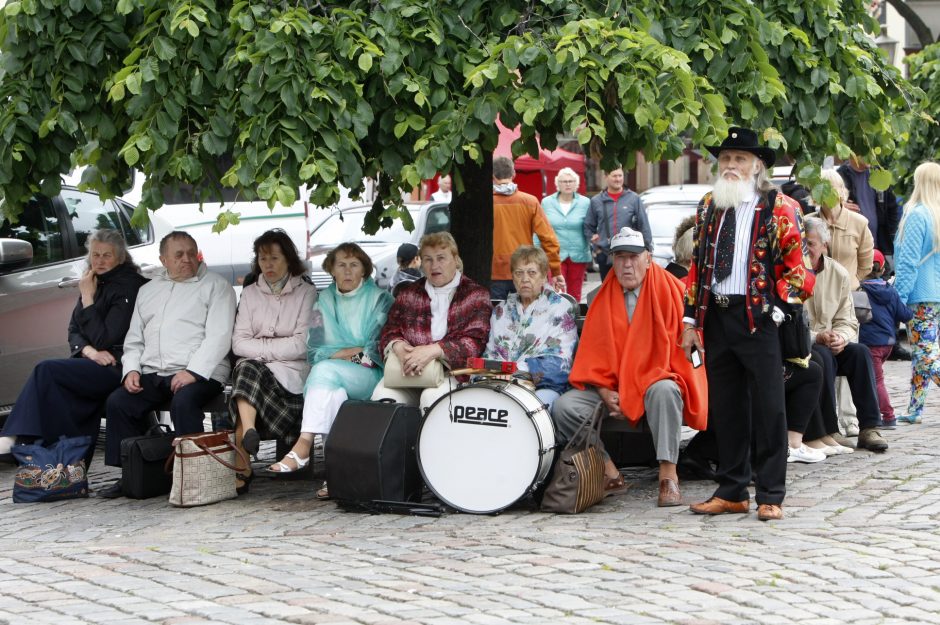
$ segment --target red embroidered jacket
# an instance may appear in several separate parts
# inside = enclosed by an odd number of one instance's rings
[[[463,275],[459,282],[448,310],[447,333],[438,343],[443,350],[445,361],[453,368],[463,368],[468,358],[479,356],[485,348],[489,335],[492,307],[488,290]],[[399,293],[389,311],[387,320],[380,337],[380,347],[383,354],[389,344],[396,340],[403,340],[414,346],[419,346],[433,343],[431,335],[431,318],[430,297],[425,289],[426,277],[409,284]]]
[[[799,205],[792,199],[782,193],[771,191],[768,195],[762,196],[754,213],[751,235],[749,262],[749,282],[747,295],[749,327],[752,333],[756,328],[755,319],[765,313],[769,313],[774,305],[782,303],[799,305],[811,296],[815,281],[803,242],[803,223]],[[720,213],[713,205],[711,192],[703,197],[697,210],[693,237],[694,247],[692,261],[687,280],[685,317],[696,319],[697,327],[702,327],[709,302],[714,261],[714,243],[717,237]]]

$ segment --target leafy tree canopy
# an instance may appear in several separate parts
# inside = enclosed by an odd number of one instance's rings
[[[380,175],[382,193],[394,201],[399,187],[410,188],[439,171],[453,170],[460,190],[462,168],[479,162],[496,146],[496,115],[508,126],[522,125],[514,151],[535,153],[537,132],[544,147],[553,148],[556,134],[570,133],[605,165],[633,165],[635,150],[652,160],[678,157],[689,140],[695,147],[719,142],[732,122],[762,130],[765,140],[804,163],[799,175],[814,183],[823,155],[860,153],[874,163],[907,139],[910,116],[920,97],[884,60],[868,36],[876,27],[859,0],[637,0],[629,2],[468,0],[447,1],[413,0],[263,0],[8,0],[0,17],[0,211],[16,216],[31,193],[57,193],[61,173],[85,164],[83,183],[107,195],[119,194],[134,167],[147,176],[137,221],[162,204],[161,188],[181,182],[198,186],[208,196],[214,184],[237,188],[243,197],[291,204],[301,184],[313,189],[311,201],[328,206],[338,198],[337,182],[358,191],[363,177]],[[370,229],[399,218],[410,222],[407,211],[387,202],[374,208]],[[490,189],[477,191],[481,203]]]
[[[932,116],[937,116],[937,104],[940,100],[940,43],[927,46],[919,53],[906,57],[904,61],[908,64],[911,83],[925,92],[925,110],[922,114],[924,120],[905,142],[899,144],[899,148],[893,165],[900,179],[902,191],[911,188],[914,168],[924,161],[940,159],[940,127]]]

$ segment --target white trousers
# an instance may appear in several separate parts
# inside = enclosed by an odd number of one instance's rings
[[[307,390],[304,397],[304,405],[301,432],[322,434],[325,438],[330,431],[333,422],[341,406],[349,398],[346,390],[342,388],[331,389],[314,387]]]

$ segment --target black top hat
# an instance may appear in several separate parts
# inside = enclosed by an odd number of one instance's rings
[[[762,160],[768,169],[774,165],[776,155],[773,149],[763,146],[758,145],[757,136],[755,132],[751,130],[739,127],[730,127],[727,138],[718,146],[710,146],[705,148],[717,158],[719,154],[722,150],[738,150],[752,153]]]

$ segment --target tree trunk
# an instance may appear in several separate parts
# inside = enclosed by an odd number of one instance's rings
[[[908,5],[904,0],[887,0],[888,3],[904,18],[914,31],[918,38],[922,48],[926,47],[935,42],[930,29],[913,8]]]
[[[458,167],[454,181],[454,194],[450,205],[451,221],[451,232],[456,240],[463,263],[465,275],[482,285],[488,287],[490,282],[493,250],[493,210],[492,153],[484,153],[483,163],[479,165],[471,161]],[[458,177],[462,183],[462,191],[458,192],[460,185]]]

